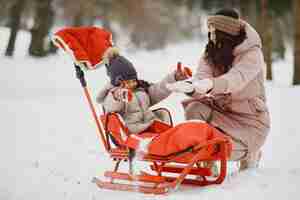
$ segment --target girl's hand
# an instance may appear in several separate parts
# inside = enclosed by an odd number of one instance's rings
[[[115,99],[115,100],[128,103],[129,102],[132,100],[133,96],[133,94],[131,90],[125,88],[119,87],[116,88],[116,89],[112,91],[112,94]]]
[[[192,70],[188,67],[182,67],[182,66],[181,62],[178,62],[177,65],[177,69],[175,73],[175,80],[178,81],[184,80],[189,78],[192,77]]]

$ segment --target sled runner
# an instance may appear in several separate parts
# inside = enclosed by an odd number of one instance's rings
[[[228,138],[218,133],[211,139],[195,146],[192,146],[182,151],[174,153],[164,156],[160,156],[148,154],[142,155],[141,160],[147,163],[152,173],[142,171],[138,174],[133,173],[132,158],[135,152],[126,146],[124,139],[124,134],[130,135],[128,129],[121,116],[116,113],[106,113],[99,119],[90,96],[84,74],[80,67],[75,66],[77,78],[79,79],[96,123],[100,139],[110,157],[115,164],[113,169],[104,173],[104,175],[109,181],[104,181],[98,178],[94,178],[93,181],[100,188],[115,190],[132,191],[136,191],[144,193],[163,194],[176,189],[182,184],[186,184],[198,186],[205,186],[213,184],[221,184],[225,178],[227,166],[227,159],[229,156],[231,147]],[[204,161],[220,161],[220,170],[218,178],[213,177],[210,168],[202,167],[200,163]],[[165,113],[168,117],[170,127],[173,126],[171,114],[166,108],[160,108],[154,112]],[[119,172],[121,162],[128,165],[128,170],[125,172]],[[120,180],[125,180],[129,183],[119,183]]]

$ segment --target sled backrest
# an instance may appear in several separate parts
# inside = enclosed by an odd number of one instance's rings
[[[171,114],[171,112],[166,108],[158,108],[151,111],[159,118],[159,119],[172,127],[173,127],[173,120]]]
[[[129,130],[126,125],[124,121],[121,116],[117,113],[111,112],[112,113],[107,113],[101,116],[101,120],[104,126],[104,128],[106,135],[106,141],[109,147],[111,146],[110,141],[116,146],[121,147],[125,147],[125,142],[127,138],[130,134]]]
[[[103,124],[106,136],[106,143],[110,150],[111,145],[111,141],[115,146],[120,147],[126,147],[125,143],[129,135],[131,134],[125,122],[120,114],[114,112],[108,113],[103,112],[106,113],[101,116],[102,125]],[[173,122],[170,111],[166,108],[159,108],[153,110],[154,114],[161,120],[168,124],[172,127],[173,126]]]

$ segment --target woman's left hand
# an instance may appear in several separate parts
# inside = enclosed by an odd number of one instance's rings
[[[187,81],[183,80],[184,81],[177,81],[173,83],[166,84],[167,89],[168,89],[173,92],[184,93],[191,93],[195,91],[195,89],[192,83],[192,82]]]
[[[170,91],[184,93],[191,93],[195,92],[201,94],[206,94],[211,90],[213,89],[213,81],[210,79],[203,79],[201,80],[196,80],[188,81],[182,80],[184,81],[179,81],[172,83],[166,85],[166,86]]]
[[[202,94],[206,94],[212,90],[213,88],[213,81],[210,79],[203,79],[201,80],[197,80],[193,81],[193,85],[196,93]]]

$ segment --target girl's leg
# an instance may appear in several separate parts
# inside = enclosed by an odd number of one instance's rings
[[[147,148],[149,144],[152,140],[155,137],[159,134],[164,132],[171,128],[171,126],[162,122],[158,121],[155,121],[151,124],[152,125],[142,132],[138,134],[134,134],[130,135],[126,142],[126,145],[129,147],[137,150],[137,149],[146,153],[147,153]]]
[[[155,120],[150,127],[148,127],[146,131],[143,132],[159,133],[161,133],[165,131],[166,131],[171,128],[171,126],[167,124],[160,121],[157,121]]]

